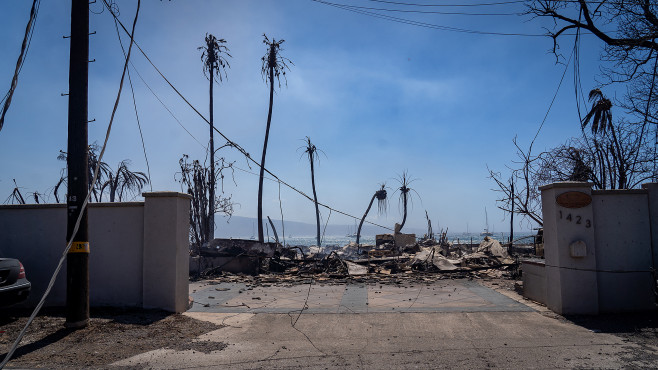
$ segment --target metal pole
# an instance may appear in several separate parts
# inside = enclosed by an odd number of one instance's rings
[[[88,167],[88,78],[89,34],[89,5],[88,0],[72,0],[70,50],[69,89],[67,166],[68,170],[67,221],[67,241],[73,236],[73,243],[67,257],[67,298],[66,327],[79,328],[87,326],[89,319],[89,252],[87,212],[84,212],[76,235],[72,235],[86,196],[89,190]]]

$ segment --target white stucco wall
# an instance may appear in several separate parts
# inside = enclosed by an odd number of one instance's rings
[[[66,225],[66,205],[35,205],[13,206],[0,206],[0,256],[5,257],[18,258],[25,266],[27,278],[32,282],[32,290],[27,304],[34,305],[45,290],[48,281],[55,269],[65,247]],[[63,305],[65,301],[65,288],[66,268],[63,267],[45,305]]]
[[[546,286],[546,272],[544,260],[528,260],[526,261],[522,261],[522,269],[523,273],[522,276],[524,296],[540,303],[546,304],[547,287]]]
[[[144,202],[127,204],[117,203],[103,204],[97,207],[90,207],[89,212],[90,260],[89,264],[90,274],[90,305],[112,305],[119,302],[127,306],[142,306],[142,298],[143,241],[144,225]],[[110,206],[116,204],[120,206]]]
[[[593,207],[596,224],[595,231],[598,286],[599,290],[599,304],[601,312],[616,312],[642,310],[654,308],[653,288],[650,271],[652,267],[651,246],[651,233],[649,212],[648,195],[645,190],[609,190],[607,191],[593,191]]]
[[[89,267],[90,285],[90,305],[95,306],[130,306],[160,308],[176,312],[183,312],[187,306],[188,257],[189,197],[184,194],[170,192],[144,193],[146,202],[106,203],[93,203],[89,205],[89,231],[90,253]],[[20,205],[0,206],[0,256],[18,258],[25,266],[28,280],[32,282],[32,291],[26,305],[34,306],[44,292],[66,245],[66,204],[48,205]],[[66,261],[46,302],[46,306],[64,306],[66,302]]]
[[[113,203],[89,204],[90,278],[90,305],[111,305],[117,303],[127,306],[141,306],[143,215],[144,204],[140,202],[134,203]],[[7,257],[18,258],[25,266],[28,278],[32,283],[32,291],[27,304],[34,305],[43,293],[66,245],[66,205],[46,205],[6,206],[0,207],[0,254]],[[66,261],[45,304],[53,306],[66,305]]]

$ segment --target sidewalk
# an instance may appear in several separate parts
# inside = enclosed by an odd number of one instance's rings
[[[200,367],[249,368],[480,368],[489,367],[512,368],[611,368],[630,367],[653,368],[658,360],[658,343],[634,343],[622,337],[585,328],[545,311],[541,312],[523,303],[523,299],[509,291],[499,292],[470,280],[443,280],[427,284],[407,283],[397,285],[361,284],[332,284],[252,286],[238,283],[192,284],[189,289],[195,303],[186,316],[222,325],[220,329],[201,336],[194,341],[222,343],[221,350],[203,352],[162,349],[148,352],[117,362],[112,365],[163,368],[196,368]]]

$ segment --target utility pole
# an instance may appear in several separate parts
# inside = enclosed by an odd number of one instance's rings
[[[66,327],[80,328],[88,326],[89,316],[89,244],[87,210],[84,211],[78,231],[73,236],[76,223],[82,209],[85,198],[89,190],[88,167],[88,79],[89,45],[89,5],[88,0],[72,0],[71,21],[69,83],[68,129],[67,167],[68,171],[67,216],[67,241],[72,238],[73,242],[67,257],[67,296]]]

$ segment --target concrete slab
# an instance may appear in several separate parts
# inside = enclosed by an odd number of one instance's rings
[[[364,284],[351,284],[345,286],[341,300],[339,313],[364,313],[369,311],[368,303],[368,287]]]

